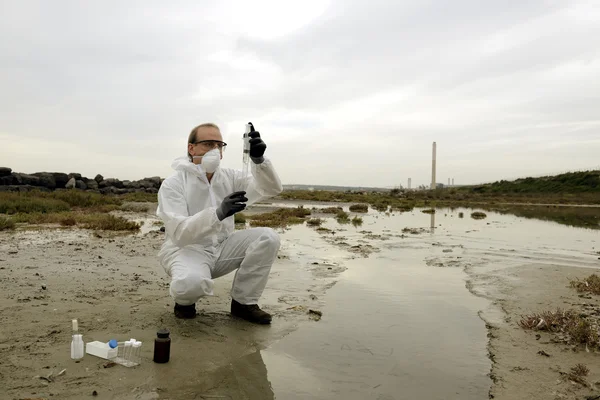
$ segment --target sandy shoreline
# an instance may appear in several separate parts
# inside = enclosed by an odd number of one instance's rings
[[[490,376],[493,382],[490,392],[490,399],[578,399],[595,398],[600,395],[600,354],[593,351],[587,352],[584,346],[568,345],[557,340],[557,336],[542,330],[530,331],[522,329],[518,323],[524,315],[547,310],[553,311],[559,308],[563,310],[571,310],[600,318],[600,296],[581,294],[569,286],[569,279],[583,279],[594,273],[598,273],[598,269],[529,263],[525,265],[493,271],[482,274],[471,271],[472,277],[471,283],[473,292],[493,300],[497,313],[482,313],[482,317],[487,323],[489,342],[488,348],[492,365]],[[589,375],[585,378],[590,388],[571,381],[564,376],[577,364],[585,364],[589,369]],[[483,294],[490,285],[494,287],[493,294]],[[547,356],[539,353],[544,352]]]
[[[192,322],[174,319],[167,280],[155,257],[164,237],[154,226],[135,235],[96,233],[76,229],[5,232],[0,234],[0,289],[2,300],[0,311],[0,399],[74,399],[90,397],[95,390],[99,399],[167,399],[192,398],[199,393],[261,400],[269,386],[260,352],[305,324],[313,323],[307,310],[323,308],[325,295],[345,269],[343,259],[367,258],[389,239],[401,240],[399,234],[392,232],[381,235],[365,232],[359,244],[349,243],[342,237],[314,235],[302,240],[282,234],[282,248],[264,297],[264,307],[275,316],[271,327],[256,327],[231,318],[228,313],[231,275],[216,281],[215,296],[198,305],[201,316]],[[600,296],[583,296],[568,286],[569,279],[582,278],[598,272],[600,261],[591,253],[581,259],[587,268],[553,264],[540,255],[502,250],[496,260],[480,262],[480,256],[457,235],[442,235],[438,251],[452,261],[431,257],[422,261],[425,268],[451,266],[463,268],[469,277],[467,288],[476,295],[490,300],[492,307],[480,313],[488,329],[488,348],[492,366],[490,373],[490,399],[582,399],[600,394],[600,355],[551,341],[552,335],[542,332],[525,331],[517,325],[522,315],[547,309],[570,308],[593,315],[600,315]],[[77,364],[69,358],[70,321],[78,317],[85,341],[135,338],[144,342],[142,366],[132,369],[121,367],[105,368],[106,361],[88,356]],[[156,330],[164,326],[170,328],[173,338],[173,361],[167,365],[152,364],[152,343]],[[563,374],[580,362],[589,368],[588,387],[565,380]],[[551,357],[538,355],[542,350]],[[140,219],[153,217],[139,214]]]

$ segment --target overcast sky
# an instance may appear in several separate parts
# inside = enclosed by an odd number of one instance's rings
[[[430,183],[432,141],[438,142],[437,181],[445,184],[450,177],[460,184],[600,167],[600,1],[365,0],[173,1],[61,1],[0,0],[0,164],[18,172],[59,171],[128,179],[171,175],[171,160],[185,154],[188,131],[201,122],[219,123],[228,146],[223,162],[226,167],[241,168],[241,137],[246,121],[252,121],[268,146],[266,155],[273,161],[284,183],[385,186],[406,185],[410,176],[414,186]]]

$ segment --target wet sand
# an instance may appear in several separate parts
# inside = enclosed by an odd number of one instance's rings
[[[489,398],[576,399],[600,391],[564,381],[561,374],[579,362],[588,365],[590,384],[600,380],[600,354],[572,350],[550,341],[546,333],[537,341],[534,332],[523,331],[516,325],[521,314],[559,306],[599,313],[598,295],[583,299],[568,284],[568,278],[589,276],[600,268],[598,231],[565,227],[557,224],[488,213],[488,219],[478,221],[468,218],[468,210],[439,210],[436,215],[425,215],[418,208],[408,214],[368,212],[362,226],[342,225],[329,218],[325,224],[333,233],[322,233],[303,225],[280,231],[283,244],[261,304],[275,316],[272,326],[255,326],[229,317],[229,290],[233,274],[216,280],[215,296],[203,300],[198,306],[201,315],[191,322],[174,319],[167,280],[155,257],[164,236],[151,224],[152,216],[129,213],[131,219],[148,219],[141,233],[134,235],[97,234],[82,230],[45,229],[0,233],[0,383],[0,399],[43,398],[77,399],[91,397],[96,390],[98,399],[191,399],[195,398],[278,399],[314,398],[321,399],[476,399]],[[106,361],[88,355],[79,363],[70,360],[70,319],[78,318],[85,341],[135,338],[142,341],[142,364],[136,368],[105,367]],[[152,363],[152,343],[156,330],[166,326],[172,332],[172,360],[166,365]],[[320,321],[309,309],[323,312]],[[548,358],[537,354],[541,349],[552,355]],[[457,218],[459,211],[465,211],[466,219]]]

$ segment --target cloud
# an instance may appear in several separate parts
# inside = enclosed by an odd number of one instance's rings
[[[393,2],[381,0],[278,2],[207,1],[51,2],[27,0],[3,3],[0,13],[0,111],[1,163],[19,171],[64,170],[130,179],[170,174],[170,159],[184,154],[186,137],[193,126],[208,121],[219,123],[229,144],[224,165],[241,167],[241,135],[245,122],[252,121],[261,132],[284,183],[393,186],[412,178],[414,186],[430,181],[431,142],[438,142],[438,176],[443,183],[451,176],[460,184],[596,166],[599,151],[600,65],[595,38],[600,36],[600,11],[594,1],[512,1],[493,3],[470,0]]]

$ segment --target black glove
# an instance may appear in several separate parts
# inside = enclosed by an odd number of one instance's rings
[[[259,164],[263,162],[264,158],[263,156],[267,147],[266,145],[260,137],[260,133],[254,130],[254,126],[250,123],[251,128],[251,132],[249,133],[249,137],[251,138],[249,142],[250,146],[250,154],[249,152],[250,157],[255,164]]]
[[[222,202],[220,206],[216,211],[217,216],[220,221],[238,212],[243,210],[246,206],[245,202],[249,200],[245,197],[246,191],[239,191],[231,194],[225,197]]]

